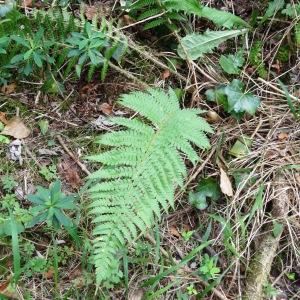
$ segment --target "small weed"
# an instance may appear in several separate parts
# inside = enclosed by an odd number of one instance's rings
[[[41,167],[39,172],[40,174],[45,180],[49,182],[57,178],[57,167],[54,165],[52,165],[48,167],[47,166],[43,166]]]
[[[206,280],[214,279],[218,276],[220,272],[220,268],[217,267],[216,264],[217,257],[209,257],[209,255],[208,254],[204,254],[203,261],[201,262],[201,266],[199,269],[199,271],[202,277]]]
[[[5,191],[9,192],[13,191],[16,186],[17,188],[18,183],[16,182],[12,176],[6,175],[4,176],[2,176],[1,179],[2,186]]]
[[[184,231],[181,233],[183,240],[184,238],[184,241],[188,242],[191,238],[194,232],[195,231]]]

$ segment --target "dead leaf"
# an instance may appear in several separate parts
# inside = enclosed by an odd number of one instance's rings
[[[280,132],[277,137],[279,141],[283,141],[288,139],[288,133],[286,132]]]
[[[168,69],[164,70],[164,72],[162,74],[162,79],[164,80],[168,78],[168,76],[169,78],[171,74],[169,70]]]
[[[47,279],[52,279],[54,274],[54,268],[52,265],[48,270],[48,271],[44,273],[44,277]]]
[[[143,297],[144,293],[143,289],[138,289],[133,292],[129,294],[128,300],[141,300]]]
[[[85,15],[88,20],[93,20],[93,18],[96,17],[94,16],[98,14],[98,9],[94,6],[86,6],[85,9]]]
[[[22,0],[21,5],[22,8],[31,7],[32,7],[33,1],[31,0]]]
[[[109,103],[103,103],[100,105],[100,109],[104,114],[109,115],[111,115],[113,110],[112,104],[111,106]]]
[[[220,169],[220,187],[222,192],[226,195],[231,197],[232,195],[233,197],[233,191],[231,182],[228,176],[225,171],[221,168]]]
[[[128,15],[124,15],[123,17],[122,15],[122,19],[125,25],[131,25],[135,23],[136,22],[133,18]]]
[[[214,111],[208,111],[206,115],[207,115],[207,118],[208,122],[213,123],[221,121],[221,117]]]
[[[9,121],[7,120],[6,115],[4,112],[0,112],[0,121],[5,125],[7,125]]]
[[[179,232],[175,226],[171,226],[169,229],[169,233],[174,236],[178,238],[182,237],[181,236]]]
[[[298,183],[299,186],[300,184],[300,174],[296,173],[298,174],[295,174],[295,178],[297,183]]]
[[[62,163],[60,164],[59,165],[59,172],[64,176],[66,180],[70,185],[73,189],[80,189],[78,188],[82,185],[82,181],[78,173],[77,168],[73,166],[68,163]]]
[[[10,83],[12,84],[2,86],[1,88],[1,92],[7,95],[11,94],[15,91],[17,86],[16,83]]]
[[[30,132],[30,131],[23,122],[21,118],[19,117],[12,117],[14,118],[10,119],[2,131],[1,134],[11,136],[17,139],[24,139],[29,136]]]
[[[2,297],[4,296],[9,299],[19,299],[19,297],[16,291],[10,282],[10,278],[8,278],[2,283],[0,283],[0,299],[4,298]]]

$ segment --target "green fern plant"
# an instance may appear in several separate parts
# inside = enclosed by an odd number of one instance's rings
[[[102,167],[89,177],[96,182],[89,190],[89,194],[92,201],[90,209],[95,225],[94,232],[94,261],[96,269],[98,283],[108,281],[119,273],[116,262],[121,250],[127,242],[131,242],[137,238],[139,231],[144,232],[152,225],[154,218],[161,218],[161,209],[168,211],[169,206],[174,207],[174,192],[177,185],[182,186],[187,173],[182,154],[194,164],[199,160],[198,156],[191,143],[202,149],[208,149],[210,145],[205,133],[213,131],[210,125],[197,115],[203,111],[196,109],[180,109],[179,101],[174,91],[170,89],[168,94],[161,90],[151,89],[146,92],[135,92],[121,97],[120,104],[138,113],[140,117],[129,119],[121,117],[115,117],[110,120],[115,124],[126,128],[116,132],[107,133],[100,138],[99,143],[112,149],[88,158],[102,164]]]

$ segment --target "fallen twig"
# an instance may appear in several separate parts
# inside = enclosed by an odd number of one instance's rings
[[[80,162],[76,156],[74,155],[72,151],[68,149],[68,148],[65,144],[61,136],[60,135],[56,135],[56,137],[58,141],[63,148],[66,152],[75,162],[81,169],[82,171],[88,175],[92,174],[91,173],[84,164]]]
[[[246,280],[246,285],[243,297],[243,300],[264,300],[263,290],[264,286],[267,282],[268,277],[270,272],[273,260],[276,254],[276,251],[278,247],[281,236],[281,233],[276,236],[272,233],[272,224],[267,229],[270,233],[266,234],[260,243],[258,248],[255,254],[250,263]],[[289,198],[288,191],[289,187],[288,187],[284,176],[280,175],[275,178],[274,182],[274,186],[277,190],[277,194],[275,196],[273,200],[273,205],[272,214],[273,218],[278,219],[283,219],[287,216],[288,210],[288,206]]]

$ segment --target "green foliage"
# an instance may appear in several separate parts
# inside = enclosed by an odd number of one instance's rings
[[[138,0],[130,6],[130,10],[133,15],[137,14],[137,11],[143,10],[138,16],[137,20],[143,20],[152,17],[156,19],[150,20],[144,27],[144,29],[148,29],[163,25],[168,26],[171,30],[176,28],[174,22],[178,21],[185,20],[184,16],[179,13],[192,14],[210,20],[218,26],[230,29],[234,27],[248,27],[249,25],[242,19],[228,12],[223,11],[205,6],[200,5],[199,1],[195,0],[180,0],[182,1],[174,0],[155,0],[151,1],[147,0]],[[160,14],[164,13],[162,16],[155,18],[155,16]]]
[[[279,11],[283,8],[285,4],[285,0],[273,0],[268,3],[268,7],[265,13],[264,17],[268,18],[272,17]]]
[[[49,121],[46,119],[41,119],[38,123],[40,130],[43,136],[44,135],[47,133],[47,132],[49,128]],[[54,172],[55,170],[54,175],[56,172],[56,167],[55,169]],[[51,173],[51,170],[50,171]]]
[[[262,57],[263,45],[261,41],[255,41],[252,46],[250,50],[249,56],[249,60],[250,64],[256,68],[256,70],[261,78],[266,78],[268,74],[268,73],[265,67]]]
[[[190,240],[194,233],[194,231],[183,231],[181,234],[183,239],[185,240],[183,241],[187,241],[186,242]]]
[[[300,23],[297,23],[294,28],[295,28],[295,38],[296,46],[299,47],[300,47]]]
[[[27,199],[35,205],[31,210],[32,215],[34,216],[32,220],[26,224],[28,227],[32,227],[38,223],[46,221],[51,225],[53,225],[57,228],[62,225],[66,227],[72,226],[72,222],[70,218],[66,216],[63,210],[68,209],[74,210],[76,207],[74,203],[74,196],[67,196],[61,192],[61,181],[57,181],[50,185],[49,190],[42,187],[38,187],[36,193],[27,196]]]
[[[236,118],[239,119],[246,113],[253,115],[257,112],[256,111],[260,104],[260,99],[249,92],[245,92],[245,87],[244,83],[237,79],[234,79],[230,84],[226,85],[219,85],[214,89],[210,89],[205,92],[206,97],[209,101],[213,101],[223,106],[224,110],[232,115]]]
[[[118,117],[110,119],[115,125],[125,126],[125,130],[105,134],[98,142],[113,149],[88,158],[103,164],[102,168],[91,175],[90,180],[97,180],[89,190],[90,197],[92,200],[91,213],[95,216],[93,220],[95,224],[94,235],[94,260],[96,268],[98,282],[108,281],[118,273],[118,258],[121,250],[127,242],[132,242],[137,236],[139,231],[143,232],[152,225],[155,217],[161,217],[161,208],[167,211],[170,205],[174,207],[174,192],[175,184],[182,186],[186,173],[186,168],[180,154],[185,154],[188,159],[194,163],[198,161],[198,155],[190,144],[192,143],[205,150],[210,146],[204,132],[212,132],[211,128],[204,120],[197,116],[202,111],[195,109],[180,109],[177,96],[171,89],[168,94],[160,90],[150,89],[146,93],[136,92],[122,96],[120,104],[138,113],[144,120],[140,118],[129,119]]]
[[[6,175],[1,177],[1,182],[2,186],[5,191],[10,192],[18,185],[17,183],[12,176]]]
[[[252,143],[252,139],[249,137],[245,135],[241,135],[236,141],[232,147],[230,148],[229,153],[231,155],[239,158],[247,155],[251,152],[250,151],[249,149]]]
[[[69,44],[70,49],[68,53],[68,57],[77,57],[78,61],[76,67],[76,72],[79,78],[80,76],[83,65],[88,61],[94,66],[98,66],[104,62],[104,58],[101,52],[102,49],[109,46],[108,40],[104,32],[95,31],[92,27],[92,23],[86,22],[84,30],[82,33],[78,32],[72,32],[70,38],[65,41]]]
[[[249,27],[249,24],[239,17],[231,13],[213,8],[212,8],[205,6],[204,8],[203,6],[201,13],[201,17],[208,19],[217,25],[221,27],[224,27],[228,29],[232,29],[233,27],[242,28]]]
[[[239,74],[241,70],[240,71],[240,67],[242,67],[244,63],[243,50],[241,50],[236,53],[237,54],[232,55],[232,54],[226,56],[222,54],[219,61],[220,65],[225,72],[229,74]]]
[[[299,17],[300,13],[300,3],[294,4],[290,4],[290,3],[286,5],[285,9],[282,10],[281,13],[286,16],[292,19],[297,18],[295,17]]]
[[[13,0],[6,0],[5,3],[6,4],[1,4],[0,7],[0,17],[4,17],[6,15],[11,11],[12,11],[15,5],[15,1]]]
[[[200,210],[206,209],[208,205],[207,200],[207,198],[211,198],[211,200],[216,201],[219,199],[220,195],[221,195],[219,186],[216,180],[212,178],[203,178],[199,182],[195,193],[191,192],[189,194],[189,201],[191,205]]]
[[[53,46],[54,42],[53,40],[44,40],[43,35],[44,37],[44,29],[40,28],[38,32],[31,37],[26,38],[16,35],[12,36],[12,40],[19,46],[21,46],[20,53],[14,56],[11,60],[11,64],[19,68],[19,72],[23,73],[25,75],[31,74],[36,67],[39,69],[43,68],[45,63],[50,64],[54,64],[54,59],[49,55],[50,49]]]
[[[218,275],[220,272],[220,267],[219,269],[216,265],[217,261],[217,257],[209,257],[209,255],[205,253],[203,259],[201,263],[201,268],[200,266],[199,271],[201,275],[204,279],[205,280],[215,279]]]
[[[56,167],[55,165],[52,165],[48,167],[44,165],[44,166],[41,167],[39,172],[42,177],[47,181],[51,181],[57,178]]]
[[[190,34],[181,39],[180,44],[178,48],[178,53],[181,58],[195,60],[203,56],[204,54],[212,52],[214,48],[215,48],[227,40],[238,36],[247,32],[247,28],[242,30],[237,30],[215,31],[211,31],[207,30],[204,34],[195,34],[197,33]]]
[[[290,46],[288,45],[281,45],[278,50],[277,54],[276,55],[276,59],[277,59],[281,62],[288,62],[290,54]]]

